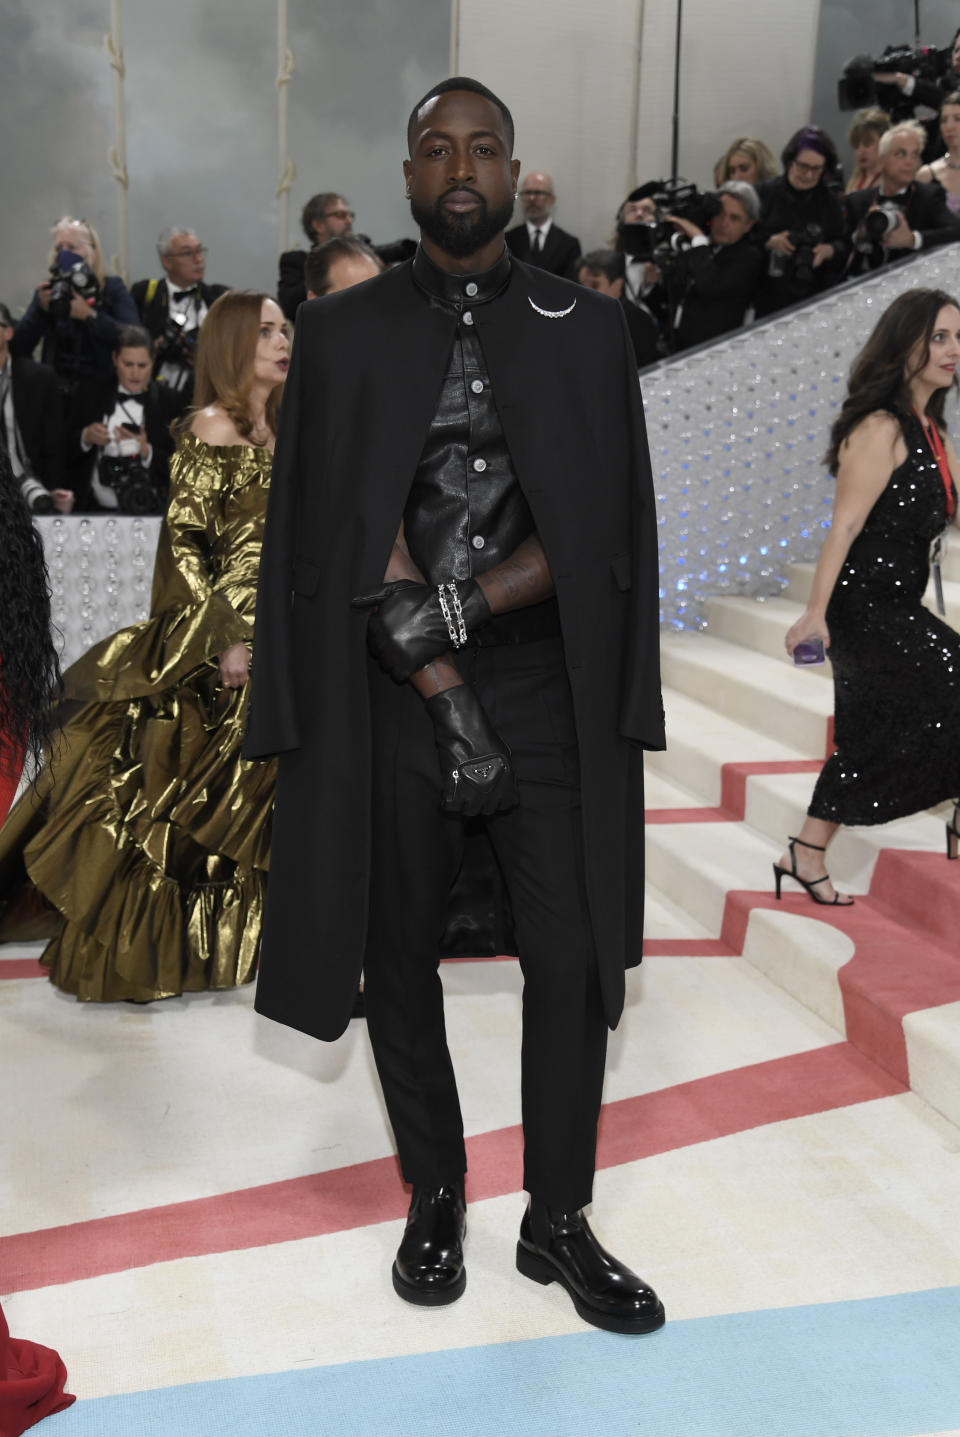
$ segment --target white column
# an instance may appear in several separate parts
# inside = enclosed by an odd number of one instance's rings
[[[121,0],[111,0],[111,30],[104,38],[105,49],[114,74],[114,143],[108,151],[108,161],[117,184],[118,226],[117,249],[111,258],[111,265],[115,273],[121,276],[126,285],[129,281],[127,194],[129,181],[126,163],[125,106],[125,68],[123,52]]]

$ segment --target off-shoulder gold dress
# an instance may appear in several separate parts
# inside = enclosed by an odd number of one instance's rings
[[[159,540],[149,620],[121,631],[90,649],[65,675],[67,715],[56,756],[11,812],[0,834],[0,941],[25,935],[22,914],[40,894],[52,940],[42,956],[56,986],[86,1001],[151,1000],[194,990],[231,988],[253,979],[259,943],[275,776],[273,764],[248,763],[239,756],[250,686],[228,691],[219,684],[217,656],[233,644],[252,640],[258,567],[272,455],[264,448],[208,445],[188,432],[181,440],[171,465],[171,499]]]

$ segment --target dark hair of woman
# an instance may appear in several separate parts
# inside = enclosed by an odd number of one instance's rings
[[[884,410],[901,419],[910,413],[909,382],[925,368],[929,358],[930,343],[940,310],[949,305],[960,308],[956,299],[942,290],[919,288],[903,292],[884,312],[866,343],[855,359],[850,373],[847,395],[831,430],[829,445],[824,461],[833,475],[837,473],[841,446],[856,426],[871,413]],[[947,393],[958,388],[956,374],[950,386],[936,389],[925,411],[941,431],[945,429],[944,412]]]
[[[253,379],[263,302],[274,297],[264,292],[249,290],[232,290],[221,295],[210,308],[200,328],[196,354],[193,403],[177,427],[181,433],[189,428],[193,415],[216,403],[233,422],[244,439],[250,440],[253,424],[249,403]],[[282,386],[278,384],[267,400],[265,418],[271,432],[276,433]]]
[[[834,143],[828,134],[819,126],[811,125],[796,132],[787,143],[781,154],[781,161],[785,173],[800,152],[806,149],[810,149],[823,156],[826,163],[820,182],[830,178],[835,174],[838,163],[837,151]]]
[[[60,669],[50,630],[50,593],[42,540],[33,523],[6,454],[0,451],[0,533],[3,545],[3,561],[0,565],[0,773],[9,778],[17,777],[26,756],[39,768],[52,728],[52,704],[61,691]]]

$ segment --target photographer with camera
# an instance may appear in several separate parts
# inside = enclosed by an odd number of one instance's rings
[[[28,357],[13,358],[9,348],[14,332],[14,324],[8,307],[0,302],[0,458],[6,458],[30,511],[35,514],[68,513],[72,509],[74,497],[70,489],[61,486],[64,466],[62,404],[56,376],[49,366],[38,364]]]
[[[756,187],[761,210],[756,233],[767,254],[767,267],[759,285],[755,309],[758,318],[810,298],[832,285],[840,276],[846,253],[843,210],[835,186],[838,170],[837,153],[833,141],[819,126],[808,126],[794,133],[782,152],[783,175],[762,182]]]
[[[663,219],[673,225],[688,243],[680,249],[675,284],[676,306],[671,322],[673,352],[707,342],[742,325],[747,310],[752,306],[764,265],[763,252],[753,243],[750,233],[759,218],[760,206],[754,187],[747,183],[731,181],[721,185],[714,196],[703,196],[705,210],[715,209],[704,227],[681,215],[664,214]]]
[[[169,461],[174,448],[170,426],[178,411],[175,394],[151,378],[154,351],[149,333],[141,326],[124,326],[118,331],[113,361],[113,374],[80,389],[71,416],[71,444],[79,459],[78,507],[86,512],[117,512],[134,515],[163,514],[169,490]]]
[[[55,370],[62,394],[69,397],[82,381],[110,372],[117,325],[137,322],[137,310],[122,280],[116,276],[105,277],[100,240],[90,223],[65,216],[53,226],[53,246],[49,260],[49,278],[40,283],[23,318],[18,322],[10,349],[15,357],[31,356],[38,344],[42,344],[41,359]]]
[[[847,195],[845,203],[847,224],[852,246],[848,269],[851,274],[865,273],[920,250],[960,240],[960,223],[948,206],[942,186],[937,181],[917,182],[926,133],[918,122],[910,121],[893,127],[881,137],[879,148],[881,173],[879,184],[857,194]]]
[[[846,108],[844,101],[847,96],[854,100],[860,94],[867,96],[858,103],[875,100],[898,121],[911,117],[919,105],[938,111],[948,94],[960,87],[960,30],[958,28],[946,52],[938,52],[928,47],[915,50],[905,46],[888,46],[868,72],[869,57],[857,56],[846,66],[840,88],[840,108]],[[867,72],[871,82],[880,88],[869,94],[867,88]]]
[[[192,394],[196,345],[200,327],[210,306],[229,287],[204,282],[206,249],[192,229],[174,224],[163,231],[157,240],[157,251],[164,273],[163,279],[140,280],[133,286],[132,295],[139,314],[139,321],[153,338],[156,352],[154,377],[177,396],[176,412],[181,413],[188,407]]]

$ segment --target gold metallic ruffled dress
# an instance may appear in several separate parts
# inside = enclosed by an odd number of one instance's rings
[[[191,991],[234,987],[253,979],[259,943],[275,776],[273,764],[248,763],[239,756],[250,686],[228,691],[219,684],[217,656],[233,644],[252,640],[258,566],[271,464],[270,451],[248,446],[210,446],[187,433],[172,462],[170,505],[159,539],[149,620],[119,632],[88,651],[65,675],[67,715],[56,757],[16,805],[0,833],[0,941],[38,934],[36,917],[24,926],[24,912],[42,895],[47,933],[56,932],[42,958],[55,985],[85,1001],[149,1000]]]

